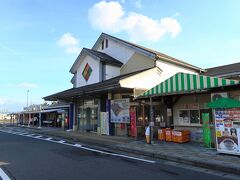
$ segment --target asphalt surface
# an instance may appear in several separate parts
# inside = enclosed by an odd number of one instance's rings
[[[39,136],[38,134],[25,133],[11,134],[13,133],[0,132],[0,168],[8,175],[10,179],[25,180],[57,180],[73,180],[77,179],[86,180],[96,179],[103,180],[116,180],[120,179],[143,180],[152,179],[150,180],[169,179],[167,180],[176,179],[212,179],[210,180],[219,179],[217,180],[233,178],[235,177],[233,176],[216,172],[211,172],[207,170],[191,167],[175,163],[164,161],[157,161],[153,163],[135,159],[96,152],[91,151],[73,146],[74,142],[66,142],[66,144],[56,143],[54,141],[58,142],[60,139],[52,139],[49,141],[45,140],[50,137],[33,138]]]

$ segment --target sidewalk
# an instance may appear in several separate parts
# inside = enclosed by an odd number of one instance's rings
[[[106,136],[93,133],[67,132],[59,129],[43,128],[39,130],[36,128],[34,129],[30,128],[34,131],[43,134],[67,139],[81,142],[86,144],[92,146],[107,150],[115,150],[147,156],[155,158],[168,160],[187,164],[200,167],[231,173],[240,175],[240,156],[235,156],[223,154],[218,154],[215,149],[208,149],[202,146],[198,143],[191,142],[187,143],[179,144],[171,142],[165,142],[155,141],[155,144],[146,144],[144,140],[137,140],[132,138],[126,137]]]

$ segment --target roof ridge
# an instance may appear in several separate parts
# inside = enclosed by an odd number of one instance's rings
[[[225,65],[218,66],[207,68],[205,69],[207,70],[217,68],[227,67],[233,65],[240,64],[240,62],[236,62],[238,63],[225,64]]]
[[[152,49],[146,47],[135,43],[129,42],[131,41],[124,40],[114,36],[107,34],[103,32],[102,32],[100,36],[100,38],[103,34],[103,36],[107,36],[118,40],[131,45],[146,51],[151,53],[158,57],[158,59],[160,55],[160,58],[165,58],[169,60],[175,61],[175,63],[178,63],[186,66],[190,66],[191,68],[198,69],[200,71],[204,71],[204,69],[198,67],[186,62],[173,57],[168,55]]]

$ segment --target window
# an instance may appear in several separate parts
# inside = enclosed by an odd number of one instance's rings
[[[104,49],[104,39],[101,44],[102,50]]]
[[[200,110],[180,110],[179,113],[179,123],[182,124],[200,124],[199,111]]]
[[[179,117],[180,121],[181,125],[182,123],[185,124],[189,124],[190,123],[189,118],[189,111],[187,110],[181,110],[179,111],[179,115],[180,119]]]
[[[105,44],[106,42],[106,48],[108,48],[108,40],[107,38]]]

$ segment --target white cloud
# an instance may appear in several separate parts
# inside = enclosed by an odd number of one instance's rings
[[[25,82],[23,82],[19,84],[19,87],[24,88],[36,88],[39,86],[37,84]]]
[[[6,103],[7,101],[7,99],[2,97],[0,97],[0,105],[2,105]]]
[[[178,21],[175,19],[168,17],[167,18],[163,18],[161,19],[161,23],[164,28],[165,30],[166,28],[166,31],[171,33],[171,37],[173,38],[181,31],[181,27]]]
[[[137,7],[135,8],[141,9],[142,8],[142,4],[141,0],[135,0],[134,3],[134,5]]]
[[[26,106],[26,102],[23,100],[19,100],[8,98],[0,97],[0,112],[14,112],[21,111],[23,108],[24,107]]]
[[[173,39],[181,31],[181,27],[178,21],[171,17],[167,17],[157,20],[141,14],[133,12],[126,13],[120,3],[115,1],[105,2],[107,1],[102,1],[95,4],[88,11],[88,17],[91,24],[95,29],[111,33],[124,32],[128,33],[132,41],[157,41],[164,35],[168,33]],[[139,0],[140,4],[141,6],[141,2]]]
[[[109,1],[111,2],[102,1],[101,2],[94,4],[93,7],[88,10],[88,17],[92,25],[95,29],[99,29],[103,31],[104,31],[113,32],[111,33],[119,32],[121,28],[121,21],[124,14],[124,11],[122,7],[119,3],[120,2]]]
[[[38,88],[38,85],[34,83],[22,82],[23,83],[15,84],[9,84],[6,86],[10,87],[19,88],[29,89],[34,88]]]
[[[79,53],[81,49],[79,47],[79,40],[76,38],[70,33],[66,33],[64,34],[63,34],[59,40],[58,39],[57,44],[61,47],[62,47],[66,48],[66,52],[69,54],[73,54],[77,53],[77,54]]]

